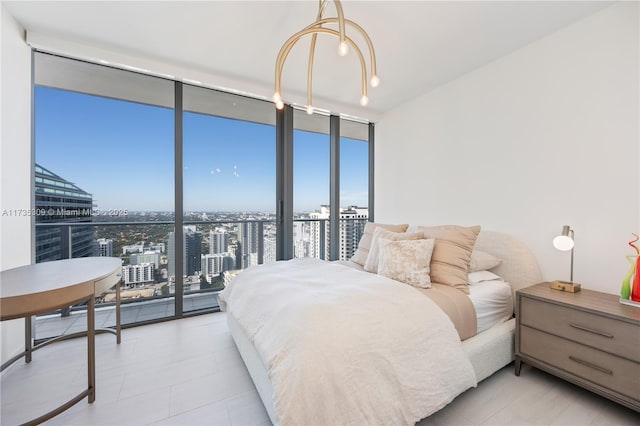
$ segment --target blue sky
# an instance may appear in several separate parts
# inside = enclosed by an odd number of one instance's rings
[[[41,87],[36,87],[35,98],[36,162],[92,194],[98,209],[125,209],[133,211],[172,211],[174,207],[174,144],[173,110]],[[186,211],[275,211],[275,127],[192,113],[184,113],[184,146],[183,151],[184,207]],[[312,211],[329,202],[329,136],[295,130],[294,137],[294,209],[298,212]],[[341,204],[367,206],[367,143],[343,138],[341,145]]]

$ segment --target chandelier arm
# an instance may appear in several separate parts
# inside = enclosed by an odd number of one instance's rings
[[[373,44],[369,36],[365,30],[361,26],[354,22],[350,20],[345,20],[346,23],[358,30],[365,40],[368,46],[370,55],[370,64],[372,76],[377,76],[377,71],[375,51]]]
[[[320,20],[321,19],[325,9],[326,9],[327,0],[319,0],[319,8],[317,18],[316,20]]]
[[[346,19],[343,21],[358,31],[362,36],[367,44],[369,50],[370,56],[371,72],[373,77],[377,75],[377,70],[375,50],[372,41],[364,29],[358,24],[350,20]],[[325,24],[338,23],[338,18],[326,18],[320,19],[304,28],[306,29],[311,28],[320,27]]]
[[[313,66],[315,53],[315,49],[317,42],[317,33],[313,33],[311,42],[308,63],[307,84],[307,100],[308,112],[312,111],[312,84]],[[327,5],[327,0],[318,0],[319,2],[318,14],[317,15],[316,22],[320,21],[322,18]]]
[[[335,5],[338,17],[337,20],[338,20],[339,32],[339,37],[340,43],[344,43],[347,39],[345,27],[345,21],[342,6],[340,0],[334,0],[334,5]]]
[[[307,103],[308,107],[312,107],[312,80],[314,57],[315,53],[315,49],[318,33],[313,33],[312,37],[309,55],[308,65],[307,82]]]
[[[280,95],[282,70],[287,57],[294,45],[304,36],[310,34],[329,34],[340,38],[340,32],[327,28],[314,26],[311,28],[307,28],[300,31],[289,38],[282,46],[278,55],[276,63],[276,83],[275,81],[276,94]],[[363,97],[367,97],[366,63],[363,54],[357,45],[348,37],[344,38],[355,50],[360,60],[362,75],[362,93]]]

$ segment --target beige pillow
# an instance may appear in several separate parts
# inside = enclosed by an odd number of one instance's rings
[[[374,232],[368,256],[364,265],[365,271],[376,273],[378,272],[379,252],[379,246],[378,241],[383,239],[396,241],[399,240],[414,240],[423,238],[423,233],[420,231],[412,233],[399,233],[390,231],[378,226]]]
[[[396,241],[380,239],[378,242],[379,248],[379,255],[378,274],[383,275],[390,278],[410,285],[415,287],[426,288],[431,288],[430,271],[430,263],[434,246],[435,239],[402,240]]]
[[[501,259],[494,256],[489,253],[479,250],[473,250],[471,255],[469,267],[469,272],[485,271],[493,268],[497,266],[501,263]]]
[[[466,227],[451,225],[443,225],[445,226],[423,227],[412,227],[410,231],[423,230],[425,238],[434,238],[436,239],[431,261],[431,282],[448,285],[460,290],[466,294],[469,294],[467,282],[467,277],[472,250],[475,244],[476,240],[481,228],[480,226]]]
[[[350,260],[362,266],[366,263],[375,229],[379,227],[395,232],[405,232],[409,224],[394,225],[390,224],[383,224],[368,222],[365,226],[363,234],[359,242],[357,250]]]

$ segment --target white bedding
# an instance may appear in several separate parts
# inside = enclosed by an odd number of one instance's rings
[[[513,315],[513,301],[511,285],[503,280],[492,280],[485,281],[469,286],[469,297],[473,304],[476,311],[477,323],[477,333],[484,331],[499,323],[509,320]]]
[[[221,307],[238,321],[262,358],[274,390],[274,404],[278,424],[412,424],[440,409],[463,391],[476,385],[475,373],[450,319],[427,297],[415,298],[415,290],[408,286],[378,275],[365,273],[314,259],[307,258],[252,267],[238,275],[231,285],[220,294]]]
[[[513,298],[511,285],[507,282],[501,279],[493,279],[495,280],[482,281],[469,286],[470,295],[468,295],[475,308],[477,320],[477,333],[484,331],[499,323],[509,320],[513,315]],[[365,271],[361,266],[353,262],[347,261],[335,261],[335,262],[361,271]]]

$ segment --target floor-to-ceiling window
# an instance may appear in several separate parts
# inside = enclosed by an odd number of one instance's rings
[[[340,170],[339,174],[340,182],[339,188],[340,198],[340,249],[339,256],[341,260],[349,260],[356,251],[365,226],[369,218],[369,127],[367,123],[340,119]]]
[[[217,308],[216,294],[240,269],[277,260],[284,233],[283,211],[294,228],[286,234],[290,252],[282,258],[309,256],[327,259],[348,259],[366,219],[369,144],[366,124],[291,108],[289,134],[285,139],[290,144],[291,164],[286,178],[293,189],[283,197],[276,194],[282,163],[278,153],[284,143],[278,135],[282,132],[273,103],[129,71],[34,51],[34,88],[35,160],[34,169],[36,262],[84,256],[111,256],[123,259],[123,325],[130,325]],[[59,320],[56,326],[41,320],[36,330],[36,339],[81,329],[82,305],[50,314]],[[113,291],[98,299],[98,326],[114,325]],[[340,233],[330,233],[332,223],[339,224]],[[340,248],[339,255],[330,255],[331,245]]]
[[[274,262],[276,258],[275,188],[276,163],[275,114],[271,103],[213,90],[184,85],[183,98],[183,188],[184,218],[183,236],[185,261],[183,274],[184,312],[218,306],[216,294],[237,271],[262,263]]]
[[[308,115],[305,111],[295,109],[293,117],[293,201],[294,223],[294,257],[312,257],[324,259],[329,259],[328,243],[329,235],[330,199],[330,162],[329,117],[321,114]]]
[[[172,81],[44,54],[35,54],[34,116],[35,142],[34,188],[35,194],[35,262],[77,257],[96,256],[121,257],[123,266],[122,293],[123,300],[122,323],[127,324],[163,318],[174,315],[174,305],[168,289],[168,271],[173,266],[167,255],[168,237],[173,230],[174,183],[173,162],[174,131],[173,114],[174,94]],[[86,323],[82,305],[63,310],[59,324],[36,320],[36,339],[83,329]],[[98,303],[100,307],[96,315],[97,326],[111,326],[116,322],[112,307],[115,297],[114,290],[100,296]]]

